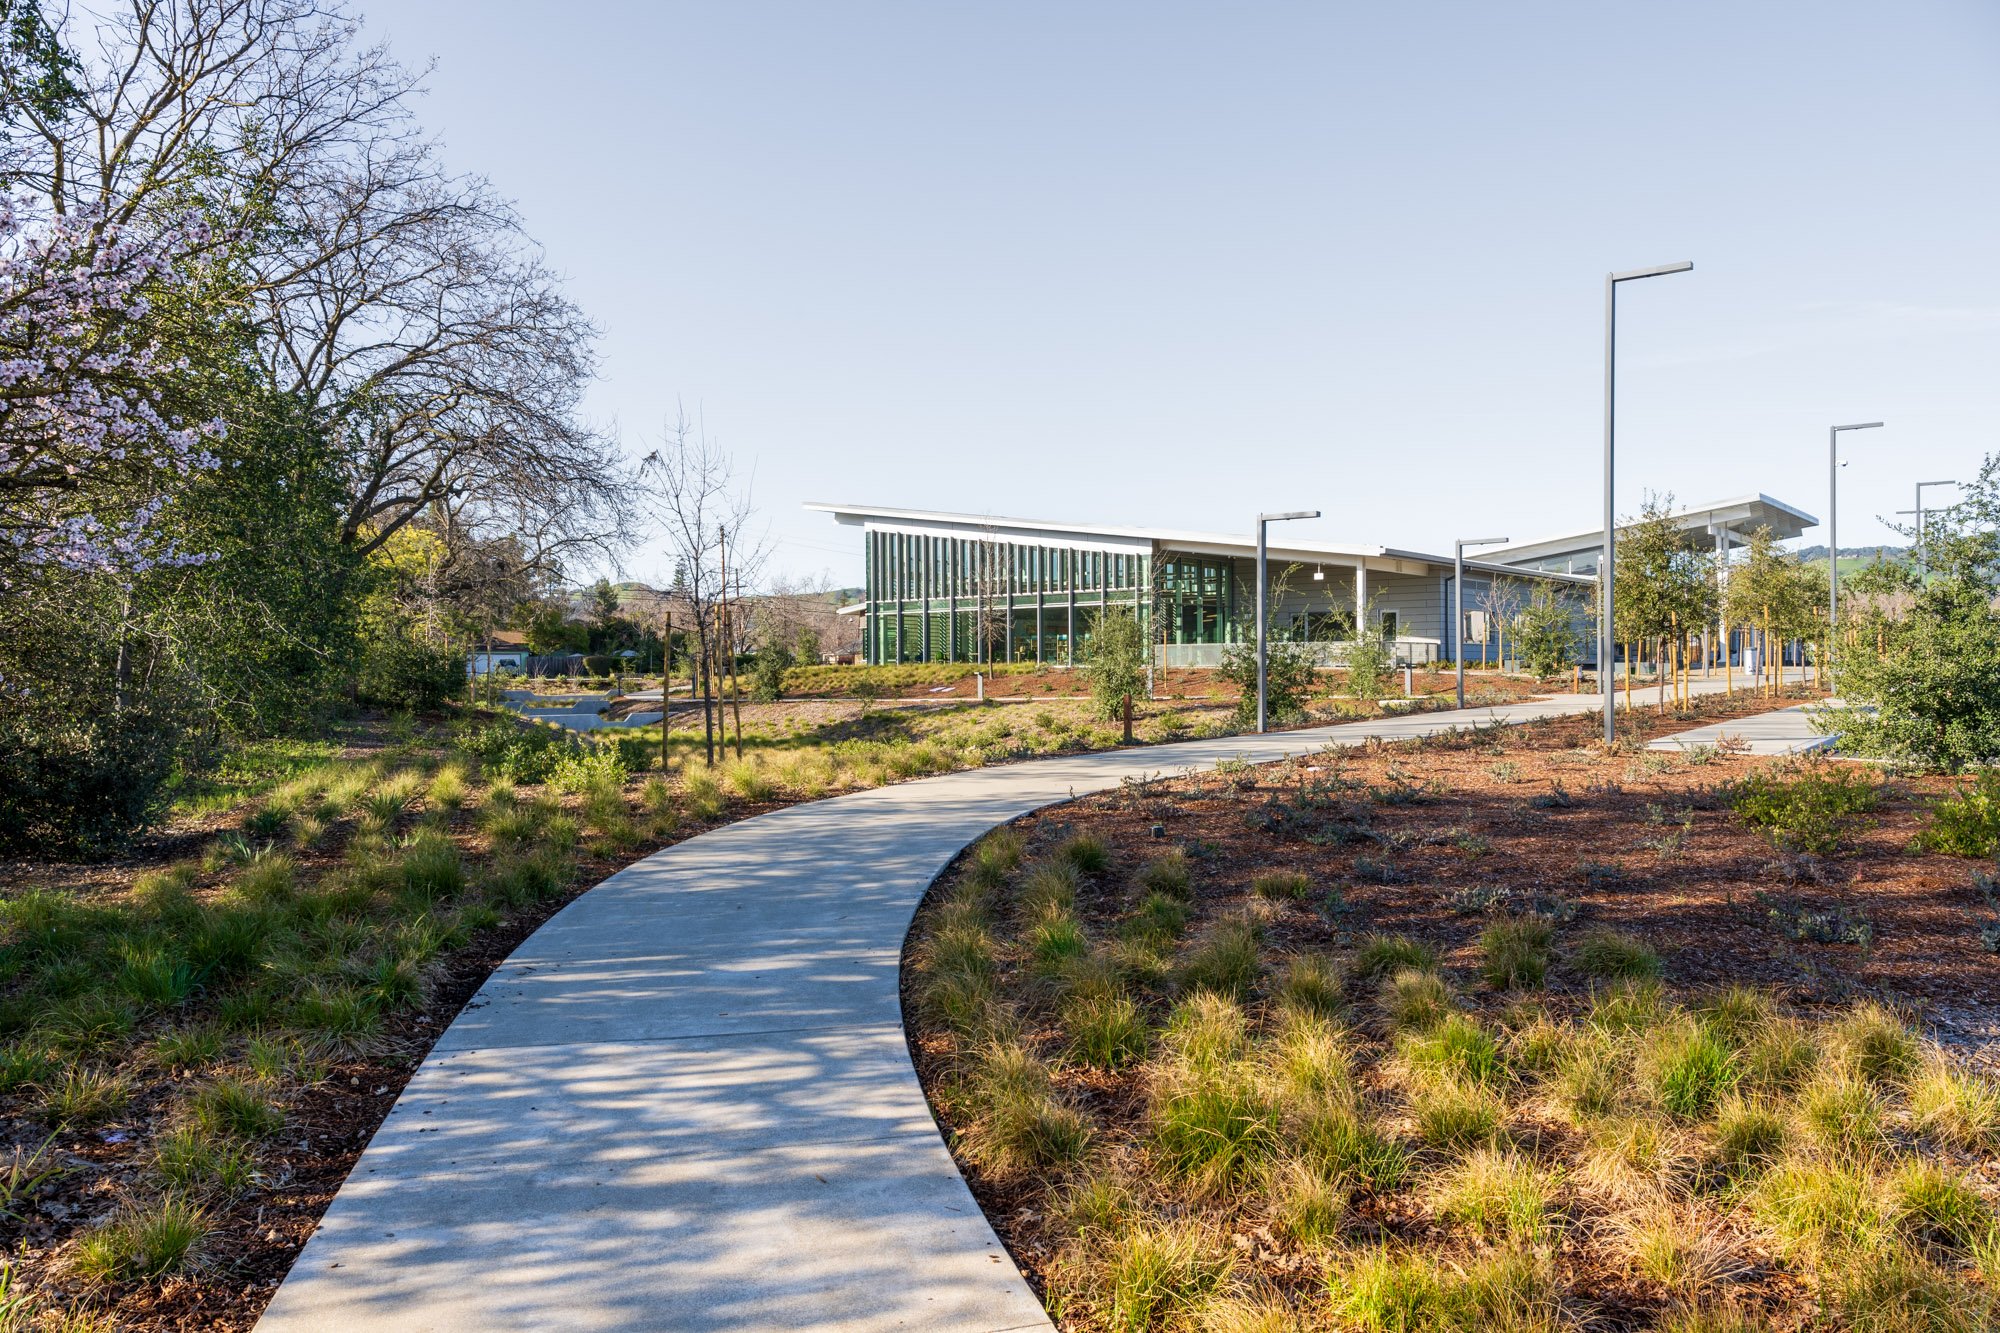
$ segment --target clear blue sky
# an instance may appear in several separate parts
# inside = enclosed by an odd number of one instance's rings
[[[1912,481],[1967,476],[2000,438],[2000,7],[1987,0],[1881,3],[1262,4],[574,4],[359,0],[402,58],[439,61],[423,111],[458,168],[487,173],[518,205],[605,335],[592,409],[643,452],[680,399],[753,473],[780,569],[858,580],[859,534],[797,508],[807,498],[1243,531],[1257,508],[1322,507],[1315,537],[1443,549],[1454,536],[1534,537],[1589,526],[1598,514],[1603,273],[1690,258],[1694,273],[1627,286],[1621,299],[1621,509],[1655,488],[1690,502],[1762,490],[1824,516],[1826,425],[1885,418],[1889,429],[1852,436],[1841,511],[1843,545],[1888,537],[1874,516],[1907,506]],[[627,562],[643,578],[666,565],[655,544]]]

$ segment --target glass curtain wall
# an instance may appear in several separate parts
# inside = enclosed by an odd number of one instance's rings
[[[1106,606],[1129,606],[1150,624],[1146,593],[1151,577],[1151,558],[1139,553],[1034,545],[951,535],[870,530],[866,535],[867,657],[871,663],[920,662],[1015,662],[1072,665],[1091,620]]]

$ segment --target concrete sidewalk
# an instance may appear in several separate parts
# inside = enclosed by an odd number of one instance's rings
[[[500,967],[440,1039],[357,1164],[264,1316],[263,1330],[725,1329],[1000,1330],[1050,1327],[1040,1304],[988,1227],[934,1126],[903,1041],[898,990],[899,952],[916,904],[956,852],[997,824],[1069,796],[1116,787],[1121,780],[1209,768],[1222,759],[1271,761],[1325,747],[1596,710],[1594,697],[1560,696],[1530,703],[1058,758],[966,771],[787,808],[710,831],[645,858],[569,904]]]
[[[1838,733],[1823,733],[1813,725],[1810,711],[1826,705],[1800,705],[1694,729],[1652,741],[1647,748],[1658,751],[1684,751],[1705,746],[1726,745],[1740,753],[1768,756],[1790,755],[1831,748],[1838,741]]]

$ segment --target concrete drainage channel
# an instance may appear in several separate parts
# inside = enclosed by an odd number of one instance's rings
[[[359,1161],[263,1318],[264,1330],[719,1329],[963,1330],[970,1333],[1050,1327],[1041,1305],[994,1236],[941,1141],[911,1064],[900,1021],[898,968],[902,943],[920,898],[957,853],[990,828],[1034,809],[1133,778],[1205,768],[1235,757],[1266,763],[1334,744],[1407,739],[1443,729],[1590,712],[1594,700],[1564,695],[1532,703],[1074,756],[971,770],[799,805],[714,829],[627,867],[559,912],[496,971],[438,1042]]]

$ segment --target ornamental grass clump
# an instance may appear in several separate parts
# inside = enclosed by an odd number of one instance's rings
[[[1190,900],[1193,895],[1190,868],[1185,852],[1179,848],[1174,848],[1151,859],[1141,871],[1138,878],[1141,885],[1148,890],[1182,902]]]
[[[1454,1012],[1427,1028],[1400,1033],[1395,1044],[1399,1056],[1417,1082],[1442,1079],[1497,1086],[1504,1079],[1504,1066],[1499,1043],[1476,1019]]]
[[[125,1210],[109,1222],[85,1234],[76,1249],[72,1264],[79,1275],[95,1281],[159,1278],[191,1266],[210,1227],[203,1209],[182,1199],[170,1197],[150,1205]]]
[[[1002,1173],[1061,1171],[1081,1161],[1089,1147],[1092,1132],[1085,1118],[1056,1094],[1047,1067],[1022,1045],[1005,1041],[984,1050],[973,1073],[968,1095],[975,1114],[958,1141],[968,1157],[983,1167]]]
[[[1150,1046],[1151,1030],[1143,1011],[1131,998],[1122,994],[1100,995],[1078,995],[1065,1006],[1062,1016],[1071,1058],[1084,1065],[1107,1070],[1122,1069],[1144,1058]]]
[[[1482,956],[1481,973],[1489,985],[1496,989],[1541,987],[1546,977],[1554,929],[1547,920],[1535,915],[1493,922],[1481,934],[1479,944]]]
[[[1200,1227],[1139,1224],[1115,1234],[1105,1246],[1101,1261],[1103,1285],[1109,1305],[1103,1312],[1106,1325],[1117,1333],[1144,1333],[1171,1325],[1224,1285],[1233,1265],[1226,1249]]]
[[[1383,985],[1378,998],[1379,1007],[1391,1033],[1422,1032],[1436,1026],[1457,1010],[1458,1002],[1447,983],[1434,971],[1405,968],[1392,975]]]
[[[1882,1085],[1903,1079],[1917,1066],[1922,1051],[1919,1041],[1906,1024],[1888,1008],[1872,1001],[1853,1006],[1828,1032],[1827,1050],[1833,1060],[1871,1084]]]
[[[1420,1083],[1410,1092],[1410,1112],[1419,1137],[1432,1147],[1455,1151],[1495,1142],[1505,1117],[1505,1106],[1498,1094],[1484,1085],[1442,1079]]]
[[[1310,894],[1311,882],[1308,876],[1301,872],[1281,870],[1261,873],[1251,881],[1251,892],[1259,898],[1274,901],[1302,901]]]
[[[1584,933],[1569,950],[1569,960],[1576,969],[1588,977],[1604,980],[1653,978],[1660,974],[1661,964],[1657,954],[1635,936],[1609,928],[1596,928]]]
[[[1530,1161],[1515,1153],[1482,1146],[1443,1170],[1432,1182],[1428,1203],[1439,1218],[1466,1228],[1482,1240],[1502,1240],[1517,1244],[1532,1244],[1546,1239],[1551,1231],[1555,1189],[1552,1181]]]
[[[1407,969],[1426,971],[1436,968],[1436,951],[1429,946],[1400,935],[1372,935],[1363,941],[1350,963],[1350,975],[1361,981],[1369,981]]]
[[[1642,1053],[1641,1072],[1654,1099],[1667,1114],[1687,1121],[1704,1118],[1741,1077],[1730,1050],[1706,1028],[1689,1020],[1653,1033]]]
[[[1331,959],[1318,955],[1295,955],[1280,970],[1272,991],[1273,998],[1282,1010],[1320,1017],[1334,1017],[1343,1009],[1343,983],[1338,967]]]
[[[1906,1093],[1914,1127],[1921,1133],[1946,1146],[1964,1150],[1991,1150],[2000,1143],[2000,1087],[1991,1079],[1972,1071],[1960,1069],[1940,1052],[1931,1052],[1907,1084]]]
[[[1259,974],[1259,929],[1247,918],[1217,922],[1206,936],[1187,950],[1178,961],[1175,971],[1177,983],[1185,991],[1205,990],[1236,997],[1245,996],[1254,986]]]

